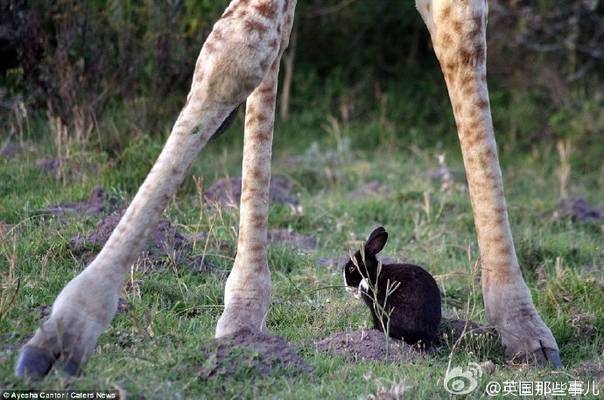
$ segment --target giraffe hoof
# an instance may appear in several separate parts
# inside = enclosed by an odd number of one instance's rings
[[[531,352],[526,353],[522,354],[518,354],[511,359],[512,362],[524,363],[536,366],[543,368],[551,368],[555,369],[564,368],[560,358],[558,350],[542,346],[540,348]]]
[[[537,365],[541,367],[546,368],[550,367],[553,368],[558,369],[563,367],[559,353],[557,350],[545,347],[541,347],[541,348],[531,353],[536,361]]]
[[[15,367],[15,375],[20,379],[29,379],[36,380],[41,379],[49,373],[53,365],[60,369],[70,376],[76,376],[81,372],[80,364],[72,359],[58,358],[49,352],[36,346],[26,345],[21,351]]]
[[[79,363],[75,361],[71,360],[67,360],[61,365],[61,369],[66,373],[71,376],[75,376],[79,375],[80,371],[81,371]]]
[[[15,373],[18,378],[23,379],[27,378],[32,379],[39,379],[44,377],[50,370],[56,358],[44,350],[37,347],[26,345],[21,351],[15,367]]]

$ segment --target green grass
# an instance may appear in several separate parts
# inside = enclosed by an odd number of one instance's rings
[[[83,266],[68,250],[69,237],[90,230],[99,217],[62,219],[40,215],[39,210],[52,204],[85,199],[93,186],[101,185],[124,203],[130,199],[162,147],[161,137],[133,139],[115,152],[95,142],[74,151],[72,162],[82,167],[64,183],[37,170],[35,160],[54,153],[49,138],[38,132],[27,137],[32,148],[11,159],[0,158],[0,222],[16,226],[0,242],[0,271],[2,279],[2,299],[8,299],[21,283],[17,298],[0,320],[0,388],[91,389],[124,389],[131,398],[208,398],[343,399],[365,397],[381,387],[402,383],[410,387],[405,394],[408,398],[446,398],[443,382],[450,356],[454,367],[491,360],[498,366],[492,375],[483,377],[472,398],[480,398],[487,381],[592,379],[580,366],[586,362],[603,362],[604,337],[603,223],[578,224],[554,216],[560,190],[556,172],[559,162],[552,144],[539,143],[528,148],[518,145],[500,144],[506,191],[517,252],[536,305],[558,341],[566,370],[558,371],[518,368],[505,363],[500,344],[485,340],[466,340],[456,347],[448,343],[435,354],[404,364],[376,363],[350,363],[344,359],[314,352],[313,341],[334,333],[369,327],[369,316],[364,305],[348,296],[342,288],[324,288],[341,284],[341,271],[316,265],[318,257],[344,255],[366,237],[372,225],[384,224],[392,237],[384,252],[424,265],[435,276],[444,294],[444,315],[486,323],[479,278],[473,270],[478,254],[468,193],[462,178],[451,191],[441,191],[440,182],[426,177],[425,172],[438,167],[436,154],[445,152],[450,169],[462,171],[459,149],[449,137],[415,145],[404,133],[407,129],[413,137],[434,134],[425,120],[409,128],[371,118],[367,121],[332,125],[322,113],[296,113],[290,122],[277,124],[273,172],[293,179],[303,212],[281,205],[271,205],[269,225],[316,236],[320,247],[313,253],[301,253],[274,246],[269,249],[269,261],[273,274],[273,305],[267,322],[270,331],[297,344],[304,359],[315,369],[312,373],[297,375],[284,372],[263,378],[245,369],[235,376],[207,379],[197,376],[204,363],[222,303],[223,286],[230,267],[231,256],[214,258],[217,269],[199,274],[178,263],[167,270],[132,274],[135,283],[123,292],[130,304],[129,312],[118,315],[109,329],[101,336],[96,351],[79,378],[68,378],[56,372],[39,383],[25,384],[14,379],[12,370],[19,347],[40,323],[40,307],[50,305],[60,290]],[[239,217],[234,209],[200,211],[192,176],[201,177],[206,185],[223,176],[238,174],[241,158],[241,122],[237,126],[207,146],[164,215],[186,231],[208,231],[234,248]],[[600,205],[604,182],[600,160],[580,157],[582,148],[575,148],[570,193]],[[347,194],[365,182],[376,180],[394,189],[390,196],[350,199]],[[452,121],[439,121],[437,131],[454,135]],[[218,254],[222,251],[211,244],[206,253]],[[302,156],[300,164],[290,165],[293,155]],[[204,246],[198,245],[193,252],[202,254]],[[585,153],[598,154],[592,147]]]

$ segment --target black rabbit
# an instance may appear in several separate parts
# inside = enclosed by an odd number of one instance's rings
[[[352,291],[357,298],[362,298],[369,308],[373,319],[374,328],[383,331],[389,325],[389,336],[401,339],[410,344],[414,344],[420,341],[428,345],[436,339],[438,327],[441,319],[441,301],[439,289],[433,277],[421,267],[409,264],[389,264],[380,266],[376,256],[384,247],[388,238],[388,234],[382,226],[372,232],[364,246],[364,255],[359,249],[344,267],[344,277],[347,290]],[[391,292],[386,296],[387,291]]]

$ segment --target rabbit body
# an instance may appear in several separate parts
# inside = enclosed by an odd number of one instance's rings
[[[375,329],[382,331],[387,329],[390,337],[401,339],[410,344],[420,342],[428,344],[436,340],[438,328],[441,318],[441,301],[440,292],[435,280],[427,271],[417,265],[407,264],[393,264],[381,265],[375,256],[385,245],[387,238],[387,232],[381,227],[373,231],[364,247],[364,254],[360,251],[356,252],[352,259],[348,261],[344,268],[344,277],[347,288],[363,300],[370,310]]]

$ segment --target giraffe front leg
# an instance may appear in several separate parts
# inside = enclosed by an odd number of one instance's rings
[[[188,168],[206,142],[228,122],[228,117],[264,79],[269,67],[278,55],[278,42],[281,36],[279,23],[257,14],[278,13],[280,2],[267,0],[259,5],[235,0],[214,27],[202,49],[193,78],[191,92],[158,159],[106,244],[96,258],[82,273],[67,284],[55,301],[49,318],[22,348],[14,370],[18,377],[37,378],[46,375],[55,364],[61,363],[66,372],[76,375],[93,352],[99,335],[108,327],[116,311],[119,294],[126,274],[167,204],[184,178]],[[258,7],[256,14],[249,12],[237,17],[238,7]]]
[[[276,60],[261,85],[251,94],[246,103],[246,112],[242,169],[242,184],[240,206],[240,220],[237,253],[233,267],[225,286],[224,302],[225,308],[217,324],[216,337],[224,336],[242,330],[264,331],[265,321],[271,298],[271,280],[267,257],[267,233],[272,144],[275,101],[277,88],[278,60]]]
[[[98,337],[109,325],[117,308],[120,287],[123,279],[118,276],[108,276],[104,272],[89,267],[65,286],[53,305],[52,312],[48,319],[22,349],[17,362],[15,371],[17,376],[35,378],[43,376],[48,372],[57,360],[68,374],[74,375],[78,373],[82,364],[86,361],[93,351]]]
[[[487,5],[486,0],[417,0],[416,5],[430,32],[435,51],[444,75],[453,108],[466,171],[480,251],[482,268],[482,286],[487,317],[499,332],[507,355],[513,358],[519,357],[532,359],[543,365],[561,366],[557,344],[550,330],[545,324],[535,308],[519,267],[512,238],[503,191],[502,179],[493,129],[486,78],[486,37]]]
[[[237,253],[233,267],[225,285],[224,302],[225,308],[217,323],[215,336],[220,337],[245,330],[252,331],[264,331],[271,298],[271,280],[267,257],[267,234],[272,145],[279,66],[282,53],[287,47],[293,22],[296,0],[284,0],[282,7],[283,14],[279,16],[281,35],[278,55],[273,62],[262,82],[247,99],[242,168],[242,182],[240,206],[240,220]]]

